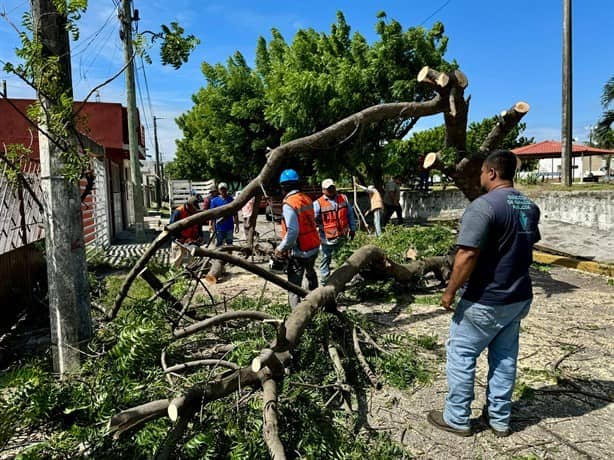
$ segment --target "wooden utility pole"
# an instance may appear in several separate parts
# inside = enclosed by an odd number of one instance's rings
[[[127,108],[128,128],[128,139],[129,143],[132,198],[133,211],[135,222],[136,239],[140,242],[144,241],[144,204],[142,186],[142,179],[139,160],[139,152],[136,96],[135,95],[135,88],[134,65],[132,39],[132,11],[131,0],[123,0],[120,15],[120,20],[122,25],[121,32],[121,36],[124,43],[124,61],[126,65],[125,73],[126,77]]]
[[[45,228],[51,339],[54,368],[61,377],[78,370],[81,362],[81,349],[91,335],[91,316],[80,197],[78,183],[68,180],[63,174],[65,164],[61,156],[62,150],[42,134],[39,139],[42,187],[45,198]],[[71,64],[68,33],[66,28],[67,18],[58,12],[53,0],[32,0],[32,12],[35,34],[42,46],[42,54],[44,58],[58,57],[60,65],[60,73],[58,77],[62,91],[72,98]],[[41,129],[47,131],[49,111],[55,102],[39,92],[38,96],[43,109]],[[60,139],[64,143],[76,146],[76,139]],[[52,78],[45,75],[40,78]]]
[[[565,186],[571,186],[573,181],[572,154],[572,53],[572,31],[571,16],[572,12],[571,0],[563,0],[563,45],[562,80],[562,161],[562,174]]]
[[[156,190],[156,196],[157,200],[156,205],[156,209],[159,211],[161,208],[162,197],[161,194],[161,174],[160,161],[159,146],[157,132],[157,120],[161,119],[161,118],[154,116],[153,119],[154,132],[155,152],[155,163],[156,184],[155,182]]]

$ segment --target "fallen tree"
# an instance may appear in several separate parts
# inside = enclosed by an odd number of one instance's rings
[[[277,422],[277,388],[289,373],[293,360],[293,354],[305,330],[319,312],[326,311],[339,317],[351,335],[351,346],[345,346],[344,350],[353,350],[363,370],[374,388],[380,389],[381,383],[370,368],[362,353],[358,336],[359,329],[367,342],[376,343],[367,333],[356,325],[345,315],[336,309],[336,298],[345,288],[346,284],[363,269],[368,267],[385,272],[401,283],[406,284],[433,270],[441,272],[450,269],[452,258],[448,256],[432,257],[406,264],[400,264],[390,261],[382,250],[374,246],[364,246],[349,257],[345,263],[333,272],[326,285],[309,292],[297,287],[293,288],[295,293],[306,296],[285,320],[276,320],[269,315],[260,311],[228,312],[174,331],[174,335],[178,340],[200,332],[210,327],[238,319],[266,321],[277,327],[275,339],[254,358],[250,366],[232,370],[232,363],[221,360],[204,360],[200,363],[191,362],[173,367],[174,371],[195,367],[199,364],[231,368],[212,380],[189,388],[179,397],[155,401],[125,410],[113,416],[109,423],[109,431],[116,437],[166,415],[175,423],[176,430],[184,430],[190,418],[206,409],[208,403],[228,396],[242,388],[251,387],[263,390],[264,410],[263,436],[273,458],[285,458],[284,449],[279,438],[279,426]],[[339,392],[348,393],[351,388],[345,381],[343,366],[333,351],[331,355],[339,378],[337,385]],[[169,458],[180,435],[174,431],[159,450],[157,458]],[[202,250],[201,255],[212,257],[221,256],[227,261],[233,261],[234,256],[214,251]],[[280,285],[286,285],[286,281],[269,273],[267,279]],[[244,261],[241,265],[254,273],[262,269]]]
[[[113,307],[108,313],[108,318],[113,319],[118,313],[132,283],[157,251],[175,234],[190,226],[223,216],[235,214],[252,197],[260,194],[263,187],[273,181],[284,160],[309,151],[314,155],[322,154],[332,144],[349,142],[360,130],[361,126],[390,119],[408,119],[444,113],[446,132],[444,149],[454,151],[453,160],[441,161],[440,155],[430,156],[424,167],[437,167],[450,177],[470,201],[480,195],[479,172],[482,163],[490,150],[494,149],[529,110],[528,103],[519,102],[501,115],[499,121],[477,152],[466,152],[466,133],[469,103],[470,98],[464,99],[464,92],[469,83],[467,78],[459,69],[445,74],[426,67],[418,73],[418,81],[431,86],[437,94],[431,100],[423,102],[410,102],[388,103],[374,106],[352,115],[312,135],[291,141],[272,150],[269,154],[267,162],[259,174],[243,190],[240,196],[230,204],[196,214],[167,226],[129,272],[115,301]]]
[[[350,141],[362,126],[393,118],[412,119],[443,112],[446,129],[445,144],[441,151],[427,155],[424,166],[437,168],[449,176],[470,200],[480,195],[479,172],[484,159],[529,110],[528,104],[520,102],[501,114],[498,122],[477,152],[466,152],[466,133],[469,99],[463,96],[469,81],[461,71],[442,73],[426,67],[418,74],[418,81],[431,86],[436,94],[430,101],[381,104],[352,115],[319,132],[287,143],[272,150],[265,165],[258,176],[246,186],[240,196],[228,205],[199,213],[167,226],[129,272],[107,316],[111,320],[117,315],[132,283],[138,274],[145,274],[155,291],[182,312],[172,335],[178,340],[204,333],[212,327],[244,321],[262,321],[274,327],[276,337],[253,358],[251,365],[241,367],[206,350],[197,350],[192,354],[199,358],[168,366],[164,356],[162,360],[166,378],[207,365],[222,371],[214,376],[188,388],[175,398],[158,400],[122,411],[111,418],[108,429],[116,436],[134,430],[155,419],[167,416],[176,423],[157,453],[157,458],[169,458],[195,414],[205,411],[208,404],[248,387],[263,392],[262,433],[271,457],[281,459],[286,455],[280,432],[278,395],[281,385],[292,368],[294,353],[306,329],[318,313],[324,311],[335,315],[343,325],[345,344],[323,337],[337,377],[336,383],[329,385],[336,391],[326,404],[341,395],[345,411],[351,411],[350,391],[359,391],[346,381],[343,363],[350,355],[357,362],[373,388],[380,388],[381,382],[371,368],[361,348],[361,342],[383,353],[380,345],[346,315],[336,309],[337,297],[356,274],[365,269],[385,274],[403,285],[412,285],[431,272],[442,282],[447,281],[453,260],[451,256],[429,257],[402,264],[392,261],[379,247],[365,246],[355,251],[331,276],[326,286],[308,292],[259,267],[231,254],[199,248],[193,249],[193,255],[213,261],[210,266],[210,276],[217,277],[226,262],[238,266],[305,298],[284,320],[259,311],[237,311],[190,319],[191,324],[179,325],[190,305],[180,303],[168,293],[164,285],[151,277],[146,270],[149,261],[171,236],[190,226],[223,216],[234,214],[252,197],[261,193],[264,186],[274,180],[283,162],[306,152],[316,155],[332,145]]]

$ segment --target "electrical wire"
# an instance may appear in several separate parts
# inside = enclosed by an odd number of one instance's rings
[[[421,26],[434,16],[444,8],[451,2],[451,0],[447,0],[444,4],[437,9],[430,15],[419,24]]]

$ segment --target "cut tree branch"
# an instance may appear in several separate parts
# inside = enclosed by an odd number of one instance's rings
[[[279,437],[278,415],[277,406],[277,383],[271,377],[262,381],[263,399],[263,436],[268,448],[270,455],[273,460],[285,460],[286,458],[284,447]]]

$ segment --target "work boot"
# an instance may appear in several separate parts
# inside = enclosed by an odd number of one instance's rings
[[[443,413],[441,411],[433,410],[428,413],[427,418],[428,422],[432,425],[439,429],[452,433],[459,436],[466,437],[472,436],[473,432],[471,428],[465,429],[458,429],[451,426],[446,423],[443,417]]]
[[[510,428],[503,430],[499,430],[492,427],[489,422],[488,407],[484,405],[480,419],[482,424],[490,429],[496,437],[501,438],[509,436],[512,433]]]

